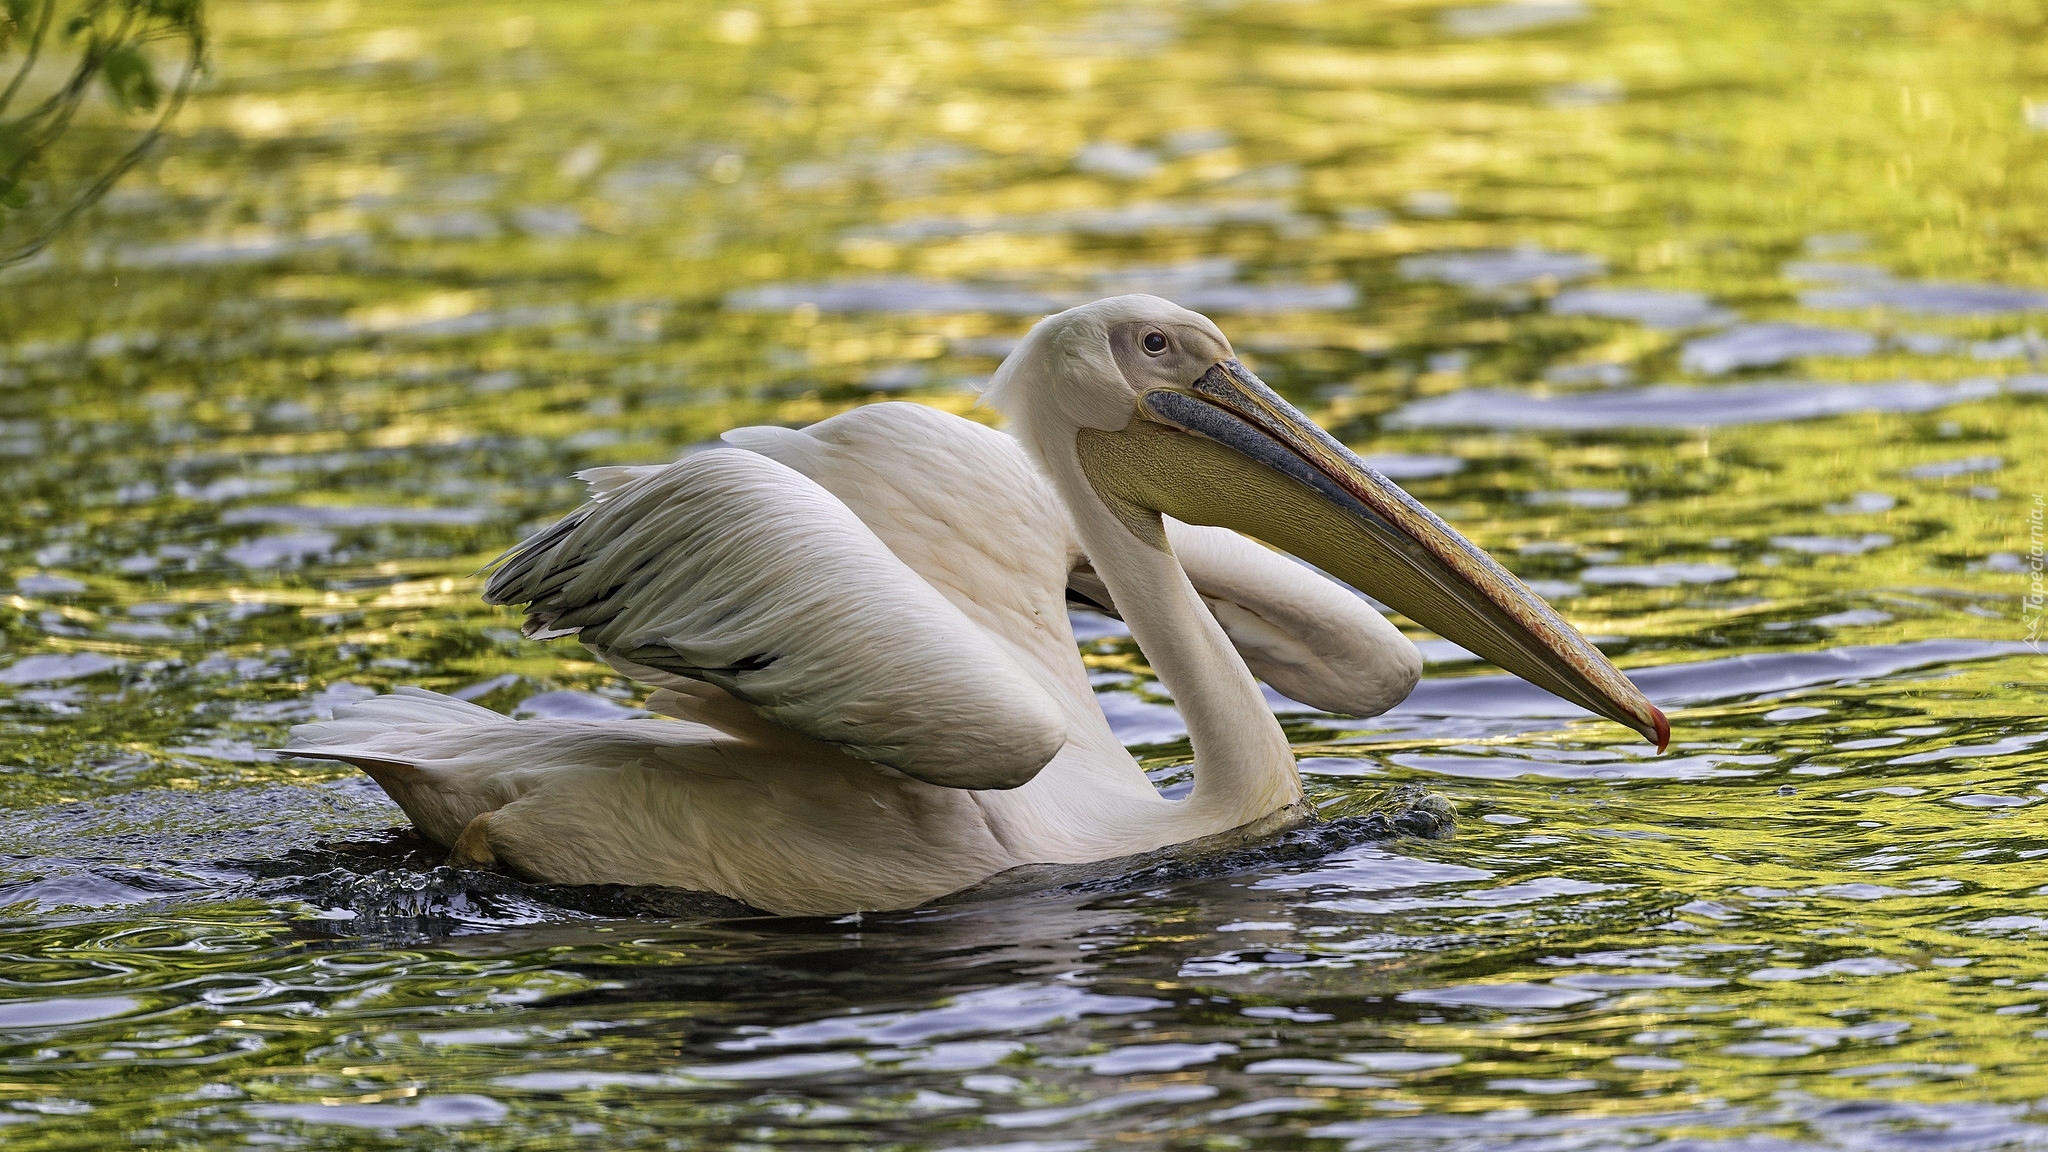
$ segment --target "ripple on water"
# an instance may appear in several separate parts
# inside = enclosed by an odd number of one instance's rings
[[[16,580],[16,591],[21,595],[31,597],[43,597],[69,595],[86,591],[87,586],[84,582],[68,577],[47,573],[31,573]]]
[[[127,997],[90,997],[58,998],[23,1001],[0,1001],[0,1033],[34,1032],[99,1021],[129,1015],[141,1007],[140,1001]]]
[[[1240,1052],[1238,1045],[1222,1042],[1203,1044],[1173,1043],[1135,1044],[1114,1049],[1104,1055],[1051,1061],[1055,1065],[1083,1067],[1098,1075],[1122,1075],[1170,1072],[1212,1063],[1223,1056]]]
[[[1311,1127],[1305,1135],[1325,1139],[1350,1139],[1360,1147],[1388,1146],[1485,1152],[1552,1148],[1564,1141],[1614,1147],[1655,1146],[1674,1128],[1730,1133],[1724,1137],[1688,1137],[1673,1146],[1710,1152],[1804,1152],[1808,1149],[1864,1149],[1893,1147],[1902,1129],[1917,1139],[1970,1148],[2039,1141],[2044,1129],[2021,1106],[1837,1100],[1803,1095],[1757,1109],[1708,1106],[1690,1110],[1601,1115],[1498,1109],[1479,1116],[1439,1115],[1340,1121]],[[1815,1138],[1787,1139],[1761,1133],[1775,1127],[1803,1130]]]
[[[1399,273],[1407,279],[1439,281],[1482,292],[1499,292],[1549,282],[1578,280],[1594,276],[1604,270],[1605,261],[1595,256],[1527,247],[1418,255],[1403,258],[1398,264]]]
[[[1438,18],[1446,31],[1456,36],[1477,38],[1512,34],[1554,25],[1575,23],[1590,18],[1592,11],[1582,0],[1520,0],[1516,2],[1473,7],[1456,7],[1442,10]]]
[[[871,277],[819,284],[773,284],[735,292],[726,298],[726,307],[733,310],[782,312],[806,305],[826,313],[892,312],[897,313],[990,313],[1008,315],[1037,315],[1059,310],[1061,303],[1050,295],[1007,287],[981,287],[969,284],[908,277]]]
[[[557,690],[529,696],[520,702],[514,712],[517,717],[562,720],[605,721],[628,720],[652,715],[644,709],[621,704],[616,701],[593,693],[573,690]]]
[[[1608,509],[1626,507],[1632,499],[1627,491],[1600,489],[1568,489],[1557,491],[1531,492],[1526,498],[1529,503],[1539,505],[1561,505],[1573,507],[1595,509]]]
[[[1390,758],[1395,764],[1435,774],[1465,779],[1510,780],[1526,778],[1594,781],[1735,779],[1759,775],[1758,766],[1777,763],[1775,756],[1723,754],[1717,755],[1665,756],[1651,760],[1598,763],[1548,761],[1540,758],[1463,756],[1445,753],[1405,753]]]
[[[1399,994],[1397,999],[1403,1002],[1438,1006],[1508,1010],[1553,1011],[1599,999],[1601,993],[1547,984],[1505,982],[1494,984],[1461,985],[1441,988],[1410,989]]]
[[[363,1104],[317,1102],[300,1104],[262,1103],[244,1105],[246,1114],[264,1119],[297,1121],[309,1125],[381,1130],[391,1130],[423,1126],[446,1127],[495,1124],[505,1119],[511,1110],[503,1103],[487,1096],[462,1094],[442,1096],[424,1096],[402,1102]]]
[[[481,507],[385,507],[361,505],[298,505],[294,506],[258,506],[229,509],[220,515],[221,524],[276,524],[315,528],[356,528],[386,525],[476,525],[493,517],[493,510]]]
[[[43,909],[101,909],[141,904],[173,896],[214,891],[216,878],[203,879],[175,875],[166,870],[145,870],[117,865],[43,856],[10,861],[0,857],[0,868],[15,862],[31,875],[18,881],[0,882],[0,905],[32,904]]]
[[[2023,642],[1928,640],[1888,645],[1838,647],[1814,652],[1766,652],[1629,669],[1629,677],[1655,702],[1666,707],[1742,698],[1765,699],[1808,687],[1849,684],[1895,676],[1906,671],[2032,653]],[[1424,680],[1409,698],[1388,714],[1560,717],[1586,714],[1576,707],[1508,674]]]
[[[265,535],[222,550],[221,556],[240,567],[251,569],[272,569],[298,567],[309,561],[326,557],[335,550],[339,541],[333,533],[313,531],[309,532]]]
[[[1772,546],[1806,554],[1819,555],[1855,555],[1889,546],[1894,542],[1893,537],[1884,533],[1866,533],[1859,536],[1822,536],[1788,535],[1768,537]]]
[[[1119,741],[1131,746],[1156,745],[1184,738],[1187,733],[1185,722],[1173,706],[1148,700],[1132,692],[1122,691],[1097,692],[1096,698]]]
[[[1585,583],[1659,588],[1720,583],[1734,579],[1738,574],[1735,569],[1721,564],[1672,562],[1652,565],[1593,565],[1580,570],[1576,577]]]
[[[984,1114],[986,1122],[998,1128],[1009,1129],[1044,1127],[1071,1121],[1108,1116],[1119,1112],[1160,1104],[1184,1104],[1212,1099],[1221,1094],[1219,1088],[1202,1084],[1184,1084],[1110,1094],[1079,1104],[1050,1108]],[[1060,1141],[1055,1144],[1068,1146],[1093,1143]],[[1034,1142],[1025,1146],[1034,1150],[1043,1146]]]
[[[123,665],[122,660],[97,653],[83,653],[33,655],[18,659],[0,669],[0,684],[19,685],[58,683],[94,676],[120,669]]]
[[[1292,229],[1310,226],[1311,219],[1296,212],[1288,201],[1280,199],[1230,199],[1211,201],[1141,201],[1114,208],[1078,209],[1058,212],[977,217],[931,216],[917,217],[852,233],[853,237],[913,241],[991,234],[1040,235],[1090,234],[1114,236],[1138,236],[1153,232],[1201,230],[1236,224],[1255,224]]]
[[[1574,430],[1716,427],[1815,419],[1859,412],[1922,412],[1999,395],[1998,381],[1970,380],[1948,385],[1904,381],[1872,384],[1821,384],[1793,381],[1706,387],[1667,384],[1545,396],[1494,389],[1469,389],[1410,403],[1386,418],[1390,428],[1461,427]]]
[[[1878,349],[1877,337],[1865,332],[1787,323],[1763,322],[1740,324],[1719,333],[1686,341],[1681,350],[1680,363],[1686,370],[1705,375],[1721,375],[1741,369],[1774,366],[1793,359],[1812,356],[1860,357],[1869,355]]]
[[[1917,465],[1906,469],[1900,474],[1915,479],[1940,479],[2001,470],[2005,464],[2003,457],[1992,455],[1980,455]]]
[[[1992,316],[2035,311],[2048,311],[2048,292],[2004,285],[1922,281],[1893,281],[1884,275],[1859,276],[1850,284],[1832,288],[1803,291],[1799,298],[1802,306],[1816,310],[1846,310],[1866,308],[1886,308],[1914,314],[1948,316]]]
[[[800,1024],[739,1029],[736,1037],[715,1044],[722,1051],[750,1051],[851,1041],[895,1046],[924,1043],[944,1038],[1042,1028],[1057,1023],[1092,1016],[1132,1014],[1169,1006],[1168,1002],[1153,997],[1099,994],[1080,987],[1027,983],[958,996],[945,1006],[929,1009],[834,1018]]]
[[[772,284],[729,294],[724,305],[731,310],[780,312],[806,306],[825,313],[987,314],[1036,317],[1112,294],[1145,293],[1168,296],[1184,307],[1219,313],[1271,313],[1349,309],[1359,301],[1356,287],[1345,280],[1319,283],[1238,282],[1210,274],[1205,262],[1193,269],[1139,269],[1107,274],[1089,289],[1032,290],[1018,287],[904,277],[873,277],[815,284]]]
[[[1654,329],[1675,330],[1716,326],[1733,322],[1737,314],[1714,304],[1705,293],[1644,288],[1579,288],[1560,292],[1550,299],[1549,310],[1556,315],[1586,315],[1612,319],[1631,320]]]
[[[1366,455],[1362,458],[1371,467],[1390,479],[1398,481],[1426,479],[1454,475],[1462,471],[1467,464],[1463,458],[1448,455],[1383,453]]]
[[[1978,161],[2032,146],[2011,90],[2012,21],[1872,21],[1854,5],[1403,4],[1129,5],[1017,23],[876,11],[803,23],[795,5],[537,7],[530,15],[452,5],[324,5],[304,20],[229,19],[207,129],[166,141],[46,257],[0,280],[0,517],[0,828],[0,1119],[7,1146],[879,1146],[1053,1152],[1149,1145],[1431,1149],[1983,1149],[2044,1144],[2040,941],[2048,936],[2037,658],[2022,646],[2026,495],[2039,490],[2045,265],[2037,245],[1984,242],[1983,220],[2025,233],[2033,187],[1978,179],[1968,220],[1857,192],[1871,175],[1838,145],[1873,132],[1926,159],[1963,112]],[[802,423],[891,391],[972,413],[968,393],[1044,311],[1133,290],[1213,311],[1266,378],[1573,611],[1678,723],[1670,755],[1418,632],[1429,676],[1403,709],[1365,720],[1326,718],[1270,694],[1326,820],[1257,842],[1025,873],[940,906],[835,919],[778,919],[700,892],[547,885],[448,867],[371,781],[339,763],[267,757],[288,726],[412,682],[527,715],[660,724],[575,644],[528,642],[463,580],[518,532],[576,504],[578,468],[668,458],[739,423]],[[1190,787],[1184,729],[1115,619],[1072,616],[1113,727],[1175,795]],[[1784,83],[1760,44],[1809,41],[1885,62]],[[1865,375],[1917,363],[1926,381],[1737,378],[1818,355]],[[1787,265],[1784,202],[1825,205],[1841,224]],[[1898,76],[1942,76],[1911,116],[1897,116]],[[682,44],[691,63],[679,81],[636,50]],[[1881,265],[1911,259],[1953,279],[1904,280]]]

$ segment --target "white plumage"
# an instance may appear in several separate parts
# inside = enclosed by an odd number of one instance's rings
[[[1121,297],[1044,321],[1000,372],[990,400],[1011,417],[1019,438],[922,406],[893,402],[860,409],[803,430],[749,427],[726,434],[726,445],[666,465],[591,470],[592,502],[507,553],[486,587],[491,602],[525,604],[529,636],[575,635],[618,670],[657,687],[648,707],[674,719],[611,721],[517,720],[416,688],[338,708],[334,720],[295,728],[292,751],[362,766],[456,862],[494,863],[549,882],[659,884],[716,892],[774,912],[819,914],[914,906],[1020,865],[1106,859],[1297,815],[1300,785],[1289,749],[1251,674],[1320,709],[1370,716],[1403,699],[1421,671],[1415,647],[1348,589],[1227,529],[1166,521],[1102,490],[1128,481],[1113,464],[1090,466],[1076,450],[1084,432],[1148,424],[1145,370],[1172,384],[1228,361],[1228,344],[1205,319],[1150,297]],[[1123,614],[1190,725],[1196,786],[1186,800],[1162,799],[1111,731],[1089,685],[1066,614],[1069,591]],[[1175,357],[1125,364],[1124,330],[1167,333]]]

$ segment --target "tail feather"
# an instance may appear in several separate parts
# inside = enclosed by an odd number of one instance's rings
[[[402,686],[390,694],[336,706],[332,719],[293,726],[285,752],[352,762],[371,761],[387,767],[410,768],[415,757],[400,754],[409,742],[405,737],[437,735],[455,727],[515,723],[510,719],[483,707],[423,689]]]
[[[499,806],[489,789],[474,786],[482,781],[461,778],[467,773],[432,772],[426,765],[446,764],[477,745],[476,738],[517,723],[489,709],[424,689],[402,687],[387,695],[336,706],[333,719],[294,726],[284,753],[297,757],[338,760],[361,769],[404,809],[420,831],[436,842],[449,843],[471,817]]]
[[[514,720],[485,708],[419,688],[400,688],[389,694],[336,707],[334,719],[295,726],[283,753],[296,757],[340,760],[362,769],[402,808],[426,837],[450,845],[472,818],[510,803],[564,772],[629,763],[678,765],[695,760],[720,734],[704,724],[657,721]]]

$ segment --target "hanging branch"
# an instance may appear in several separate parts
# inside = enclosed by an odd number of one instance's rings
[[[23,84],[39,56],[44,37],[54,14],[55,0],[44,0],[32,32],[23,62],[4,91],[0,91],[0,114],[3,114]],[[21,0],[11,0],[8,6],[8,22],[6,28],[0,30],[0,51],[4,51],[16,30],[20,27],[20,16],[27,12],[27,4]]]
[[[93,205],[149,150],[184,103],[204,63],[205,35],[200,0],[89,0],[63,22],[63,37],[80,44],[80,59],[65,80],[38,103],[10,119],[8,114],[43,52],[56,17],[56,0],[0,0],[0,57],[25,28],[28,32],[22,60],[0,95],[0,238],[9,217],[20,215],[31,203],[31,177],[46,167],[45,160],[97,83],[120,111],[158,113],[141,137],[25,239],[0,246],[0,269],[35,257],[81,213]],[[178,80],[166,94],[145,49],[157,41],[181,41],[184,57]]]

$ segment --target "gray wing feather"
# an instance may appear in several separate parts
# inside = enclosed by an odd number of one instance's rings
[[[713,448],[665,466],[606,474],[603,495],[510,550],[495,565],[484,594],[491,604],[526,604],[528,636],[576,635],[601,656],[716,685],[778,724],[930,783],[963,788],[1010,788],[1029,780],[1065,744],[1065,723],[1051,697],[952,604],[901,562],[845,505],[805,476],[760,454]]]

